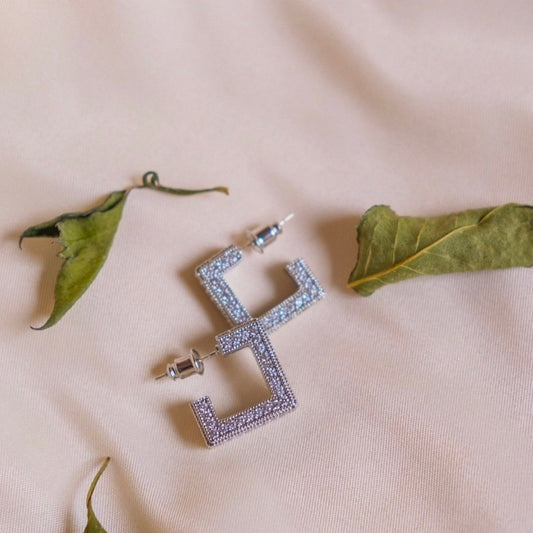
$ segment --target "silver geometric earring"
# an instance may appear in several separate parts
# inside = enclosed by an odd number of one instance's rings
[[[325,292],[303,260],[298,258],[284,268],[297,286],[296,292],[259,317],[253,318],[231,289],[224,278],[224,273],[242,260],[245,248],[251,247],[261,253],[282,233],[283,226],[292,216],[291,214],[280,222],[248,234],[249,240],[246,246],[241,248],[231,245],[196,268],[196,276],[210,297],[233,328],[216,336],[216,349],[203,357],[194,349],[186,356],[179,357],[167,366],[167,372],[156,379],[167,376],[173,379],[183,378],[204,372],[204,359],[218,355],[226,356],[248,346],[253,353],[271,393],[270,398],[243,411],[222,419],[217,417],[211,399],[206,396],[192,403],[192,408],[208,446],[213,446],[260,425],[295,408],[296,401],[269,339],[268,334],[292,319],[325,296]]]

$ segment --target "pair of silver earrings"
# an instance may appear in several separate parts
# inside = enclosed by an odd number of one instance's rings
[[[250,247],[261,253],[282,233],[284,224],[292,218],[292,214],[281,221],[253,232],[248,232],[248,243],[242,248],[231,245],[197,267],[196,276],[212,300],[229,322],[231,329],[215,337],[216,346],[213,352],[202,356],[195,348],[186,356],[179,357],[167,366],[166,373],[157,378],[169,377],[174,380],[204,373],[204,360],[214,356],[227,356],[246,347],[252,351],[271,393],[267,400],[225,418],[218,418],[209,395],[192,402],[191,407],[208,446],[214,446],[261,425],[296,408],[296,400],[270,341],[269,334],[292,319],[325,296],[325,292],[304,261],[299,258],[286,265],[285,270],[297,286],[297,290],[290,296],[257,318],[252,317],[234,293],[224,278],[224,273],[239,263],[243,258],[245,249]]]

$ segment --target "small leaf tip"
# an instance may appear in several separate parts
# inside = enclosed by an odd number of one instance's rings
[[[31,228],[27,228],[20,236],[18,242],[19,249],[22,249],[22,243],[24,239],[30,236],[31,236],[31,231],[30,233]]]
[[[56,323],[56,320],[54,320],[48,319],[43,325],[38,327],[32,326],[30,324],[30,329],[34,330],[35,331],[39,331],[47,329]]]

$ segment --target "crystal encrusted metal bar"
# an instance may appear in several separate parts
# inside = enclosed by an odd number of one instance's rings
[[[224,273],[242,260],[243,254],[241,249],[231,245],[200,265],[196,270],[196,275],[202,285],[212,300],[232,326],[243,323],[251,319],[251,317],[248,312],[229,286],[224,277]]]
[[[298,286],[298,290],[293,294],[271,309],[258,318],[267,332],[270,333],[289,321],[325,296],[325,292],[312,273],[302,258],[300,258],[288,264],[285,268],[286,271]]]
[[[242,250],[234,246],[230,246],[201,265],[196,269],[196,274],[205,290],[232,326],[244,323],[252,318],[224,278],[224,273],[242,260],[243,255]],[[325,296],[325,292],[303,260],[298,259],[286,265],[285,270],[298,287],[296,292],[258,318],[262,323],[268,334],[289,321]]]
[[[228,417],[221,419],[217,417],[211,399],[207,396],[201,398],[191,404],[194,413],[201,428],[203,435],[208,446],[215,446],[233,437],[264,424],[268,421],[292,410],[296,407],[296,399],[289,385],[261,321],[253,319],[216,337],[217,347],[221,354],[227,355],[246,347],[250,348],[254,355],[272,395],[269,399],[245,410]]]

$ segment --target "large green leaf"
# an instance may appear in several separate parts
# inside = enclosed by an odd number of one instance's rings
[[[359,255],[356,265],[349,278],[349,286],[366,297],[382,286],[426,274],[436,274],[516,267],[533,267],[533,207],[528,205],[506,204],[498,207],[469,210],[449,215],[427,218],[399,216],[387,206],[374,206],[365,213],[358,228]]]
[[[54,307],[50,316],[43,326],[33,329],[45,329],[57,323],[82,295],[96,277],[106,260],[121,218],[123,209],[130,190],[113,191],[100,205],[86,212],[67,213],[26,229],[20,238],[19,246],[25,237],[58,237],[63,247],[59,255],[64,261],[56,282]],[[184,196],[210,192],[229,194],[227,187],[218,187],[194,190],[165,187],[160,185],[157,173],[150,171],[143,176],[143,185],[133,188],[138,189],[146,188],[176,195]]]
[[[129,191],[122,190],[111,193],[102,204],[91,210],[80,213],[67,213],[48,221],[29,228],[21,235],[21,241],[26,237],[37,237],[46,236],[59,237],[60,242],[64,247],[59,254],[65,261],[58,275],[55,288],[55,303],[52,313],[44,325],[37,329],[44,329],[56,324],[82,295],[95,278],[106,260],[122,215],[123,208]]]
[[[111,458],[107,457],[91,483],[86,499],[87,513],[88,517],[88,521],[83,533],[106,533],[106,531],[97,519],[93,510],[92,503],[92,496],[95,489],[97,483],[107,466]]]

